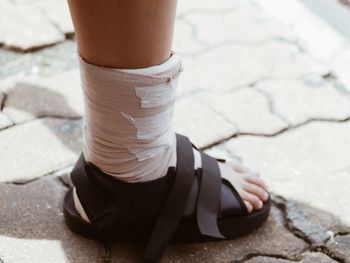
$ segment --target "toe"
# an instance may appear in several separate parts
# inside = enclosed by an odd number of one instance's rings
[[[230,163],[236,172],[243,173],[248,173],[251,171],[248,168],[238,163]]]
[[[243,200],[248,202],[252,205],[254,209],[258,209],[262,208],[263,204],[263,202],[255,195],[248,192],[244,192],[241,196],[242,196]]]
[[[266,191],[268,191],[268,187],[264,180],[260,177],[259,177],[254,174],[250,173],[246,173],[244,177],[244,178],[248,183],[253,184],[264,189]]]
[[[246,183],[243,187],[245,191],[246,191],[257,196],[260,200],[265,201],[268,199],[268,193],[261,187],[254,184]]]
[[[231,164],[236,172],[243,173],[249,173],[253,174],[258,177],[261,175],[257,172],[250,169],[246,167],[241,164],[237,163],[231,163]]]
[[[244,202],[248,211],[248,213],[251,213],[253,209],[253,207],[249,202],[245,201]]]

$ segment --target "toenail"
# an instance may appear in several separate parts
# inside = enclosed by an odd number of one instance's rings
[[[253,210],[253,208],[249,203],[248,208],[248,210],[249,212]]]
[[[267,192],[265,192],[264,195],[264,199],[268,199],[268,195],[269,196]]]

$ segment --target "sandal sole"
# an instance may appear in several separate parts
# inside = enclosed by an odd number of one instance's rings
[[[130,228],[121,227],[114,229],[108,230],[108,232],[96,232],[94,226],[84,221],[75,209],[73,197],[73,189],[70,189],[66,194],[63,201],[63,210],[66,223],[69,228],[74,232],[88,238],[101,241],[105,243],[128,243],[143,244],[147,242],[152,231],[152,226],[141,225]],[[262,208],[251,213],[245,216],[225,217],[218,220],[218,225],[221,232],[226,238],[230,240],[246,235],[259,228],[267,219],[271,206],[271,199],[269,198],[264,204]],[[172,239],[172,243],[193,243],[214,241],[218,239],[208,237],[201,234],[194,220],[183,220],[180,224]]]

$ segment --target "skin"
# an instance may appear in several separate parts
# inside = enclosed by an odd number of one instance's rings
[[[75,31],[79,53],[87,61],[94,64],[109,67],[130,69],[147,67],[163,63],[170,57],[176,11],[176,0],[134,0],[130,1],[122,0],[91,0],[87,1],[81,0],[69,0],[68,2]]]
[[[267,200],[269,196],[267,190],[268,192],[268,186],[260,176],[260,174],[252,171],[249,169],[241,165],[229,162],[224,163],[219,163],[219,167],[221,172],[221,176],[230,182],[235,188],[244,201],[249,212],[253,211],[253,209],[260,209],[263,205],[263,201]]]
[[[115,0],[91,0],[87,1],[81,0],[68,0],[70,10],[75,31],[79,54],[87,61],[93,64],[108,67],[124,69],[142,68],[160,64],[170,58],[176,11],[176,0],[142,0],[137,1]],[[258,174],[240,165],[227,162],[219,164],[222,177],[228,180],[232,184],[243,199],[249,211],[261,208],[263,204],[262,202],[268,199],[267,188],[265,183]]]

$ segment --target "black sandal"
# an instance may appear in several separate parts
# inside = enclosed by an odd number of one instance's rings
[[[224,162],[225,160],[213,158],[201,152],[202,168],[194,170],[193,146],[187,137],[177,134],[177,168],[170,167],[166,176],[150,182],[140,183],[125,183],[111,176],[105,174],[92,164],[86,163],[82,154],[70,175],[81,203],[91,223],[84,221],[75,209],[73,197],[73,189],[69,190],[64,199],[63,208],[66,222],[70,229],[84,236],[108,243],[147,243],[144,258],[152,263],[159,261],[168,243],[172,242],[181,243],[202,242],[223,239],[233,239],[249,233],[260,226],[267,219],[271,205],[271,198],[265,201],[262,208],[249,213],[243,201],[234,188],[229,182],[221,178],[217,161]]]

